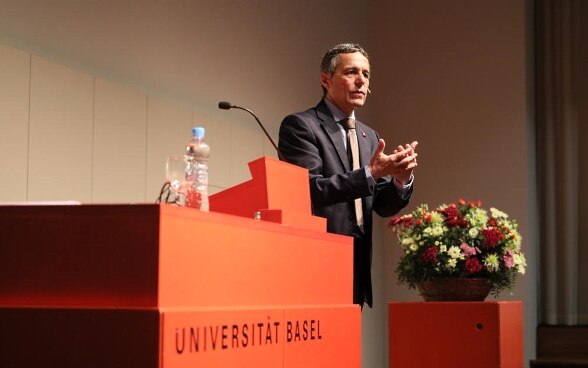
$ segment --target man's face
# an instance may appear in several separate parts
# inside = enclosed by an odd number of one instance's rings
[[[326,98],[346,114],[350,115],[355,107],[363,106],[365,102],[369,85],[370,68],[368,59],[358,52],[352,53],[343,53],[338,55],[338,64],[332,76],[330,76],[326,73],[321,73],[321,79],[323,87],[327,89]]]

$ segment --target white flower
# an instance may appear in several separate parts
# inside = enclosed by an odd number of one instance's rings
[[[436,226],[434,227],[433,227],[431,232],[433,236],[439,236],[443,235],[444,231],[443,227],[441,226]]]
[[[505,213],[495,208],[491,207],[490,210],[491,216],[496,219],[504,219],[508,218],[508,215]]]
[[[451,246],[447,252],[449,256],[453,259],[464,259],[464,257],[461,252],[460,248],[456,246]]]
[[[443,253],[447,251],[447,246],[443,244],[442,243],[439,247],[439,252]]]
[[[453,258],[449,258],[447,262],[447,268],[452,269],[456,268],[457,264],[457,259]]]
[[[515,266],[517,267],[519,273],[524,274],[525,274],[525,271],[527,264],[526,265],[526,260],[523,254],[514,254],[513,257]]]
[[[479,234],[479,230],[476,228],[470,228],[468,232],[468,235],[471,237],[469,238],[475,239]]]
[[[413,238],[411,237],[406,237],[402,239],[401,243],[405,246],[413,244],[415,242]]]

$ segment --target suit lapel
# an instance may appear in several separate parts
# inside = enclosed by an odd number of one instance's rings
[[[340,160],[346,171],[348,171],[351,169],[348,157],[347,152],[344,145],[340,127],[335,121],[325,103],[322,101],[317,105],[316,110],[318,119],[322,121],[322,126],[326,133],[329,137],[336,150]]]

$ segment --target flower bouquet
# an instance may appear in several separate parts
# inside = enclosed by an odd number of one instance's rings
[[[437,279],[458,278],[474,278],[487,280],[489,284],[489,291],[496,296],[505,289],[509,290],[513,287],[517,273],[525,274],[526,261],[521,249],[521,237],[517,229],[517,222],[509,218],[507,214],[494,208],[490,208],[489,212],[483,208],[481,202],[467,201],[460,199],[457,203],[445,204],[431,211],[426,204],[419,205],[411,214],[392,218],[389,225],[396,233],[400,244],[404,251],[396,270],[399,282],[414,288],[425,282]]]

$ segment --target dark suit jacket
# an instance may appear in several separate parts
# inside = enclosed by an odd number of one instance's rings
[[[402,199],[390,177],[379,179],[375,185],[370,185],[363,167],[368,165],[377,147],[379,137],[375,131],[358,121],[356,125],[360,154],[360,170],[351,170],[347,152],[344,145],[341,131],[323,100],[315,107],[303,112],[290,115],[284,118],[280,128],[279,139],[279,149],[283,160],[308,169],[310,177],[310,189],[313,214],[327,218],[327,232],[354,236],[354,303],[362,305],[365,301],[371,308],[372,302],[371,269],[372,247],[372,210],[384,217],[395,215],[408,203],[408,199]],[[355,218],[353,202],[357,198],[363,198],[364,232],[360,232],[355,225]]]

